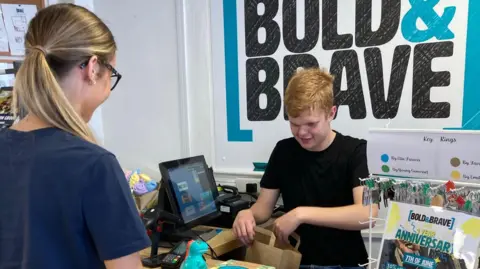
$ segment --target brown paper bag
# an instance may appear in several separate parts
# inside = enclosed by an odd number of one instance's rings
[[[277,269],[286,269],[299,268],[302,256],[298,250],[300,243],[300,237],[296,234],[291,235],[297,242],[295,246],[287,245],[276,239],[276,237],[273,232],[273,225],[267,228],[255,227],[255,239],[252,246],[247,249],[245,261],[265,265],[274,267]]]

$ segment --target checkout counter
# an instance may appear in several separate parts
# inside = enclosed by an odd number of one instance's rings
[[[162,179],[158,195],[157,205],[142,214],[142,219],[146,229],[152,241],[152,246],[141,252],[143,268],[158,268],[167,261],[170,268],[178,268],[185,257],[185,247],[179,251],[180,245],[184,246],[190,240],[201,240],[208,244],[209,250],[205,256],[209,268],[214,268],[222,263],[218,258],[227,257],[230,253],[244,249],[240,241],[236,239],[230,229],[235,213],[249,206],[248,202],[243,203],[239,198],[235,199],[238,195],[233,189],[228,192],[219,192],[211,170],[207,166],[203,155],[189,158],[165,162],[159,164]],[[269,268],[264,266],[237,261],[230,264],[248,268]],[[223,218],[223,225],[214,225],[216,220]],[[176,247],[173,251],[172,246]]]
[[[208,241],[208,243],[213,250],[217,256],[224,256],[236,251],[243,249],[243,245],[237,240],[229,229],[223,229],[219,234]],[[235,260],[229,260],[225,261],[213,259],[214,255],[211,249],[205,256],[209,268],[214,268],[226,262],[232,265],[241,266],[250,269],[256,269],[263,268],[261,269],[268,268],[261,265]],[[149,257],[151,251],[150,247],[140,252],[140,255],[144,258]],[[159,248],[158,253],[167,253],[172,249],[168,248]],[[212,226],[207,228],[213,228]],[[148,266],[143,268],[149,268]]]

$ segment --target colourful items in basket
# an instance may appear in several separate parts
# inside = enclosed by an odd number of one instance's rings
[[[135,195],[142,195],[150,192],[154,190],[158,187],[158,183],[154,180],[153,180],[147,175],[143,173],[142,174],[138,168],[137,170],[131,171],[125,171],[125,175],[130,188]]]
[[[133,171],[129,170],[124,170],[124,172],[127,182],[128,182],[130,177],[133,173]]]

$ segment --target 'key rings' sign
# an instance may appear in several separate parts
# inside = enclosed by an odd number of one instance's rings
[[[335,129],[351,135],[365,137],[369,127],[383,127],[390,119],[395,128],[438,128],[457,127],[469,129],[480,129],[480,117],[476,118],[480,108],[476,101],[480,95],[476,87],[477,63],[480,58],[477,40],[480,36],[480,1],[454,0],[217,0],[212,2],[212,16],[214,64],[216,139],[225,139],[225,144],[240,142],[258,143],[250,157],[263,162],[273,147],[275,141],[289,135],[283,103],[284,91],[291,76],[300,67],[322,67],[328,69],[336,78],[334,84],[335,103],[338,107],[338,113],[333,123]]]

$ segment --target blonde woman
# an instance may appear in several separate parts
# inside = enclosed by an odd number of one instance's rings
[[[24,113],[24,117],[9,129],[0,132],[0,268],[46,268],[50,269],[79,268],[85,269],[104,268],[142,268],[138,251],[148,247],[150,242],[137,212],[123,173],[114,155],[97,145],[87,124],[96,108],[106,100],[122,76],[115,70],[116,43],[110,30],[96,15],[81,7],[69,4],[60,4],[48,7],[38,12],[29,25],[25,40],[26,52],[24,61],[17,74],[14,90],[14,101],[15,111]]]

